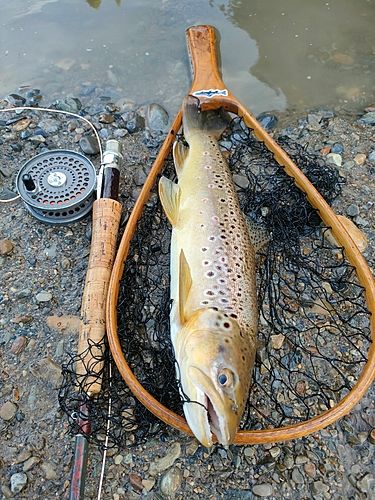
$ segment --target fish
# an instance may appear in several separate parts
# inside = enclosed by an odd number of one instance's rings
[[[178,183],[163,176],[159,182],[159,196],[164,211],[172,227],[170,254],[170,296],[171,300],[170,325],[171,337],[176,363],[176,371],[183,403],[184,414],[190,429],[204,447],[212,447],[216,435],[217,442],[225,446],[233,443],[248,397],[257,344],[258,315],[256,280],[256,252],[264,243],[266,236],[249,224],[241,209],[230,169],[220,149],[218,141],[228,124],[228,119],[224,111],[201,111],[198,98],[189,95],[183,101],[183,133],[188,146],[179,141],[174,142],[173,154]]]

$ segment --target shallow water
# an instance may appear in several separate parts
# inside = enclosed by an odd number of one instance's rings
[[[79,95],[83,83],[98,87],[103,94],[115,97],[126,96],[138,103],[154,101],[161,103],[171,112],[175,111],[188,88],[190,79],[184,32],[187,26],[199,23],[213,24],[219,30],[221,39],[221,54],[224,80],[236,95],[256,113],[267,110],[302,109],[325,105],[359,109],[375,100],[373,82],[375,59],[374,0],[315,0],[311,1],[291,0],[181,0],[177,2],[170,0],[14,0],[0,4],[0,96],[16,91],[21,84],[40,88],[47,100],[62,94]]]

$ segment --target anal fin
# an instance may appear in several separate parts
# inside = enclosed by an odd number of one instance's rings
[[[188,296],[190,292],[192,284],[192,280],[191,275],[190,268],[185,256],[183,250],[181,250],[179,260],[179,318],[181,326],[187,321],[188,315],[186,307]]]

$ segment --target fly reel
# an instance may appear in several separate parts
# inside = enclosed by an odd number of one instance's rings
[[[96,171],[94,165],[84,156],[76,152],[67,150],[53,150],[42,153],[27,161],[19,171],[16,182],[18,192],[28,211],[39,220],[51,224],[67,224],[81,219],[90,212],[94,199],[94,192],[96,185]]]

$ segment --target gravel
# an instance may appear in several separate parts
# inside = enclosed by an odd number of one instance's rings
[[[0,350],[1,385],[0,390],[1,491],[5,498],[21,494],[18,498],[67,498],[73,457],[73,441],[67,432],[67,419],[58,406],[57,391],[61,383],[61,365],[68,360],[67,352],[75,352],[81,297],[87,265],[91,232],[90,217],[69,226],[46,226],[32,218],[20,202],[0,206]],[[369,392],[353,410],[339,422],[311,436],[291,442],[257,446],[204,449],[193,439],[171,429],[161,437],[158,433],[144,443],[109,453],[102,497],[121,500],[125,498],[215,498],[242,499],[258,497],[289,498],[364,498],[373,496],[374,482],[372,463],[374,456],[374,392]],[[371,111],[359,119],[339,110],[314,110],[306,116],[284,113],[268,121],[276,133],[286,135],[336,165],[346,180],[342,195],[335,204],[335,211],[353,217],[367,235],[369,244],[364,256],[370,260],[374,254],[374,209],[368,205],[373,196],[375,151],[372,133]],[[121,198],[125,220],[164,137],[158,132],[171,121],[158,106],[153,131],[145,109],[124,98],[113,103],[101,99],[95,88],[86,84],[78,96],[55,99],[55,107],[83,112],[88,115],[102,135],[120,138],[124,148],[124,165],[121,175]],[[0,116],[0,156],[9,176],[0,175],[0,191],[14,194],[14,178],[21,164],[45,148],[81,149],[98,166],[97,145],[86,125],[75,119],[51,118],[32,113],[24,113],[6,126],[9,117]],[[87,500],[96,498],[102,456],[93,444],[90,449],[86,494]],[[6,101],[14,105],[41,96],[36,88],[28,97],[16,94],[7,95]],[[285,338],[276,334],[271,340],[274,349],[282,349]],[[240,186],[245,179],[236,178]]]

